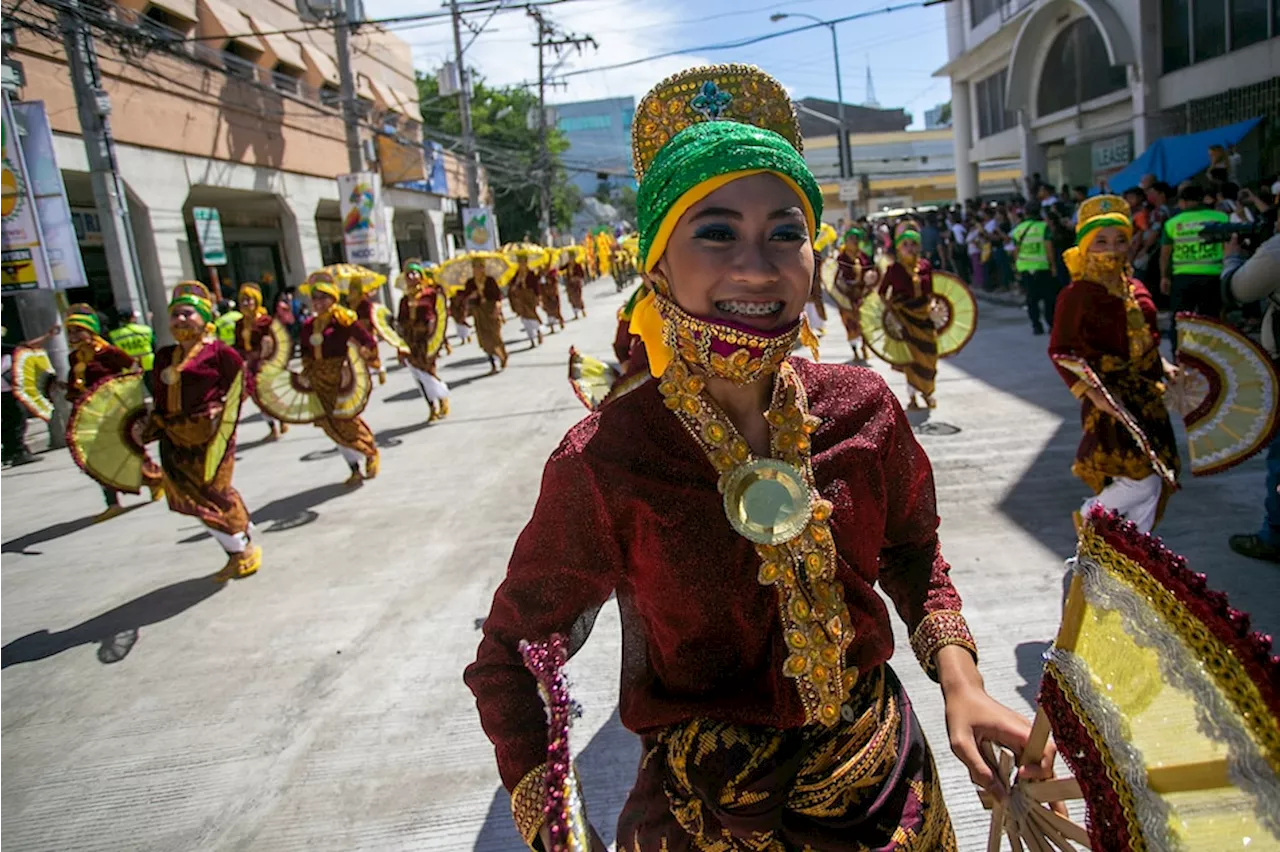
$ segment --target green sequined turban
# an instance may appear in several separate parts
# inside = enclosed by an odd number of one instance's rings
[[[793,187],[802,203],[812,239],[823,208],[823,198],[817,183],[800,152],[778,133],[734,121],[721,120],[696,123],[680,131],[663,146],[645,172],[638,191],[637,208],[641,265],[645,271],[651,270],[661,257],[676,222],[684,212],[715,189],[736,178],[762,172],[774,173]]]

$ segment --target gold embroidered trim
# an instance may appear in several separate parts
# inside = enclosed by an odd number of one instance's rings
[[[766,413],[773,457],[793,465],[802,473],[812,498],[812,514],[803,532],[781,544],[755,544],[761,562],[758,583],[775,587],[784,639],[789,654],[783,665],[783,674],[795,680],[807,722],[833,726],[841,720],[840,712],[859,676],[856,667],[845,667],[845,653],[855,637],[842,586],[835,578],[837,556],[829,522],[833,506],[816,491],[810,457],[811,435],[820,421],[809,414],[804,389],[793,368],[783,360],[778,369],[770,408]],[[748,445],[716,403],[705,392],[705,380],[691,373],[683,361],[674,358],[658,384],[665,403],[703,450],[719,475],[722,492],[727,473],[754,458]]]
[[[511,805],[514,822],[519,833],[527,846],[532,849],[545,820],[546,779],[547,767],[544,763],[527,772],[511,793]]]
[[[1081,556],[1089,558],[1149,603],[1185,644],[1194,651],[1213,681],[1233,705],[1260,746],[1272,770],[1280,774],[1280,722],[1270,711],[1258,688],[1231,649],[1208,630],[1169,589],[1157,581],[1139,565],[1113,548],[1087,524],[1080,538],[1079,551]]]
[[[776,373],[791,351],[801,332],[799,325],[792,333],[769,337],[756,335],[746,331],[709,323],[685,312],[671,298],[659,295],[656,303],[663,322],[663,334],[666,345],[679,354],[689,366],[729,380],[739,385],[749,384],[767,375]],[[712,342],[717,339],[738,347],[729,357],[711,351]],[[753,351],[761,354],[753,356]]]
[[[911,645],[924,671],[931,676],[936,676],[936,665],[934,657],[941,648],[950,645],[959,645],[969,650],[976,659],[978,655],[977,648],[964,616],[959,611],[947,610],[929,612],[916,628],[910,639]]]

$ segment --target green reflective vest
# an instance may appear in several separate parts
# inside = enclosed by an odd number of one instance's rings
[[[130,323],[109,332],[108,337],[111,343],[125,352],[139,362],[143,369],[148,371],[152,369],[154,358],[153,346],[154,332],[149,326],[138,323]]]
[[[219,339],[224,343],[230,346],[234,346],[235,342],[235,331],[238,321],[242,318],[243,314],[235,309],[219,316],[214,323],[216,332]]]
[[[1048,238],[1048,224],[1042,220],[1034,219],[1025,219],[1014,228],[1011,235],[1017,252],[1015,266],[1017,272],[1049,271],[1050,264],[1046,249],[1046,242]]]
[[[1164,243],[1173,245],[1172,260],[1172,275],[1220,275],[1223,267],[1224,243],[1206,243],[1200,238],[1199,230],[1209,223],[1225,223],[1229,221],[1228,214],[1210,209],[1185,210],[1170,218],[1164,225]]]

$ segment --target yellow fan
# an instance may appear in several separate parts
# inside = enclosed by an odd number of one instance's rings
[[[864,298],[859,312],[863,340],[873,353],[892,366],[904,366],[911,364],[914,360],[900,320],[894,315],[890,306],[875,289],[869,289]]]
[[[938,332],[937,341],[938,357],[948,357],[961,351],[972,338],[976,330],[978,311],[976,301],[969,290],[961,280],[952,274],[934,270],[932,276],[934,300],[931,313]]]
[[[385,275],[359,265],[346,263],[339,263],[324,267],[317,271],[328,273],[333,279],[339,291],[344,294],[348,293],[352,280],[358,280],[363,282],[365,291],[382,285],[388,279]],[[304,283],[299,289],[305,296],[309,291],[309,287]]]
[[[443,344],[447,330],[447,301],[443,291],[437,289],[435,304],[436,325],[433,333],[427,342],[427,358],[436,356]]]
[[[206,449],[203,482],[207,484],[212,481],[224,457],[230,442],[234,437],[240,414],[243,391],[243,372],[236,375],[226,395],[220,421],[217,430],[211,439]]]
[[[142,434],[147,422],[146,391],[141,374],[129,374],[103,380],[75,405],[67,431],[67,445],[77,465],[89,475],[103,485],[116,490],[137,494],[141,488],[145,452]]]
[[[443,284],[451,296],[464,289],[467,283],[472,277],[472,264],[476,258],[484,261],[486,274],[502,284],[507,276],[508,270],[512,268],[512,263],[503,253],[487,252],[469,252],[455,257],[442,263],[436,270],[436,280]]]
[[[394,327],[390,309],[380,303],[374,305],[371,313],[372,323],[379,337],[401,353],[407,353],[409,349],[408,345]]]
[[[361,355],[357,346],[353,343],[348,343],[347,359],[343,364],[339,388],[339,394],[331,416],[337,419],[350,419],[358,416],[367,405],[372,389],[372,381],[368,364]]]
[[[261,367],[269,366],[279,368],[286,367],[292,355],[293,341],[290,332],[279,320],[273,318],[267,333],[263,335],[260,346],[261,354]]]
[[[830,246],[834,244],[838,236],[833,226],[823,221],[819,227],[818,232],[813,242],[813,246],[814,250],[821,252]]]
[[[258,374],[254,388],[255,400],[267,415],[284,422],[301,424],[310,423],[325,416],[327,412],[319,396],[309,382],[304,371],[293,372],[287,369],[265,368]],[[358,415],[366,405],[373,386],[368,366],[355,343],[348,343],[347,359],[342,364],[338,396],[331,416],[339,419],[349,419]]]
[[[819,276],[824,289],[841,309],[852,312],[854,309],[848,295],[837,285],[838,263],[837,259],[834,255],[822,260]]]
[[[535,271],[544,269],[550,261],[550,252],[545,248],[535,243],[520,243],[504,246],[503,252],[514,267],[521,255],[527,256],[529,267]]]
[[[12,391],[15,398],[34,416],[46,422],[50,421],[53,411],[53,405],[46,392],[48,381],[55,375],[46,350],[24,346],[18,346],[14,351],[12,357]]]
[[[569,356],[569,366],[568,373],[571,386],[579,401],[590,410],[596,411],[608,396],[619,376],[618,370],[611,365],[590,356],[583,355],[571,346]]]

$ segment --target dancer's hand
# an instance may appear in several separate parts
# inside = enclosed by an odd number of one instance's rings
[[[1009,794],[1004,779],[998,777],[983,755],[983,743],[999,743],[1020,756],[1026,746],[1032,726],[1024,717],[996,701],[986,693],[981,676],[969,651],[961,646],[951,645],[938,650],[936,661],[944,694],[946,720],[951,750],[968,768],[971,780],[993,797],[1002,800]],[[1038,762],[1020,768],[1018,778],[1030,780],[1052,779],[1056,749],[1050,742]]]

